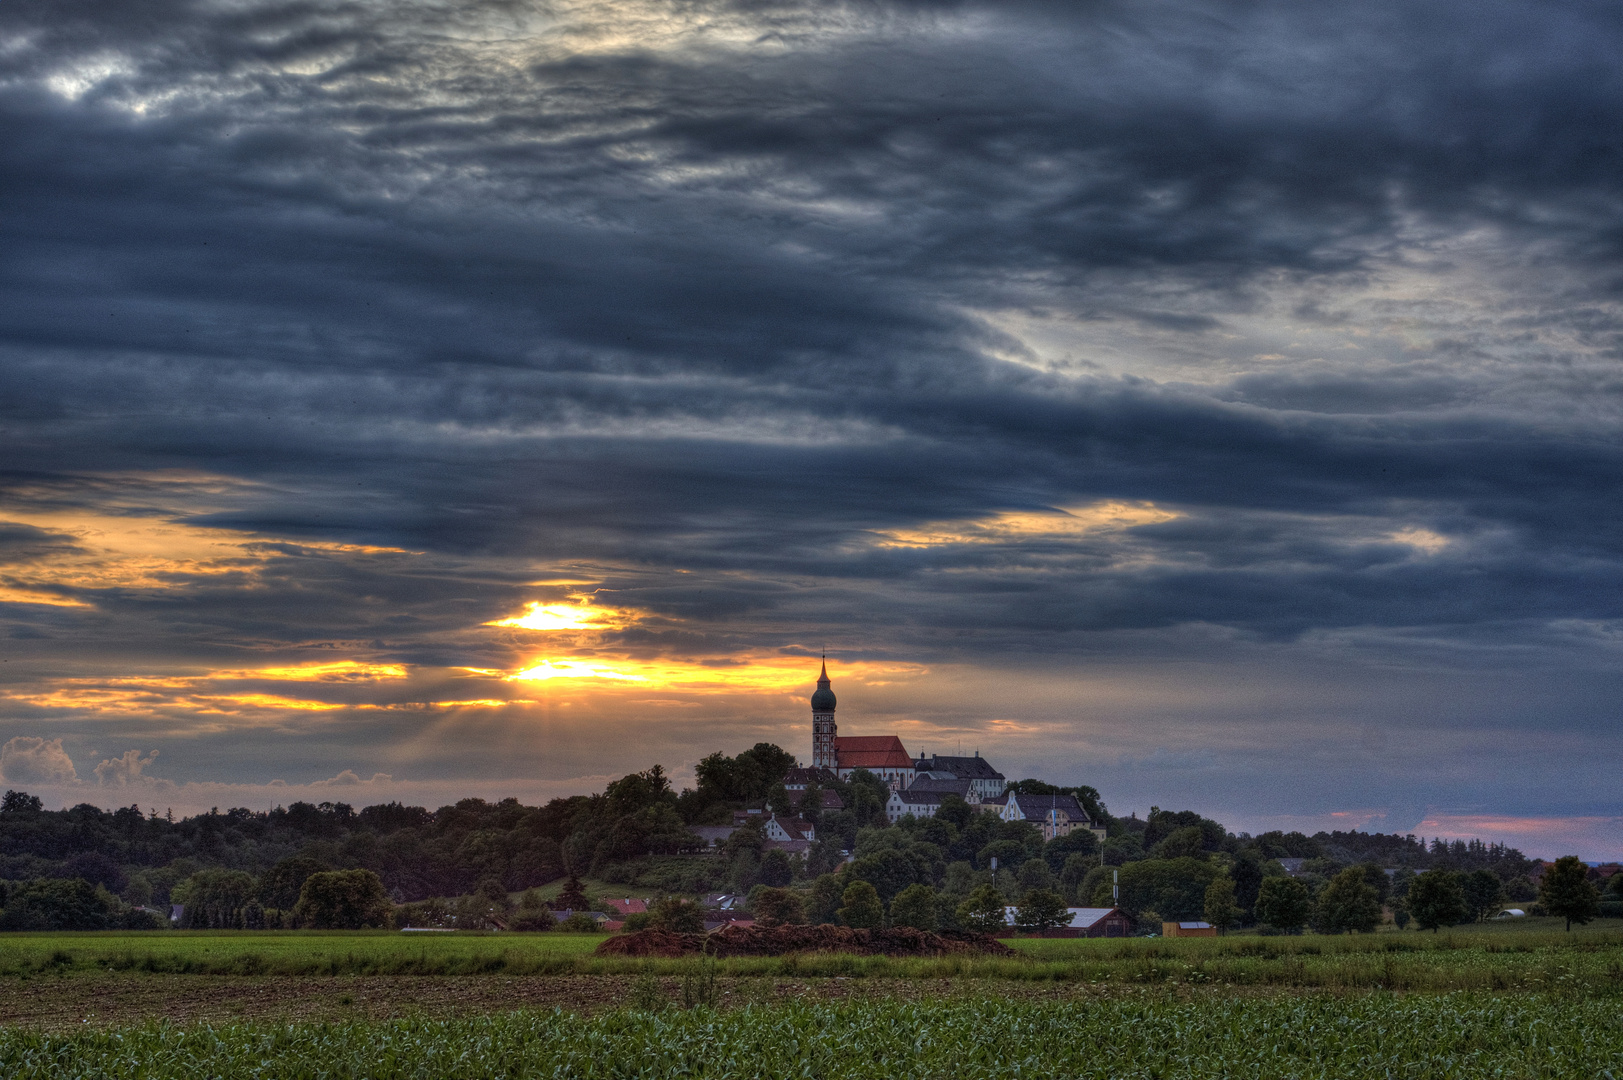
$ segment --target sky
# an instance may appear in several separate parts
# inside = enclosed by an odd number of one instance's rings
[[[809,694],[825,651],[845,734],[898,734],[912,753],[980,752],[1007,775],[1097,786],[1113,813],[1189,807],[1239,830],[1352,828],[1505,841],[1535,856],[1623,857],[1623,498],[1623,12],[1614,3],[1399,0],[1333,5],[1261,0],[851,1],[8,0],[0,19],[0,782],[47,800],[173,809],[571,795],[659,762],[682,782],[702,756],[767,740],[809,757]]]

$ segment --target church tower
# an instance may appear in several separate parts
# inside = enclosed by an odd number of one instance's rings
[[[817,683],[817,688],[810,700],[813,718],[813,733],[812,768],[838,768],[835,745],[836,731],[835,715],[836,701],[826,670],[826,659]]]

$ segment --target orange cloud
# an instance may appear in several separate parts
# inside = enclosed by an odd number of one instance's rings
[[[482,625],[544,631],[585,630],[597,631],[620,629],[638,620],[637,614],[628,610],[595,605],[588,596],[577,596],[574,603],[552,603],[533,601],[528,603],[523,614],[505,619],[488,622]]]
[[[10,501],[0,507],[0,522],[27,525],[44,533],[40,545],[0,567],[0,602],[79,607],[94,605],[94,593],[103,590],[156,590],[182,587],[196,579],[252,573],[271,559],[302,550],[350,554],[410,554],[399,548],[309,541],[287,542],[257,538],[238,531],[188,523],[188,512],[160,508],[137,499],[141,495],[182,504],[205,503],[196,510],[209,511],[231,490],[254,487],[243,482],[204,475],[170,474],[155,476],[97,478],[115,491],[125,480],[133,495],[109,495],[96,509],[52,507],[52,492],[18,488],[9,492]]]
[[[633,684],[642,691],[652,688],[703,693],[754,692],[783,692],[810,687],[816,678],[809,659],[768,654],[721,662],[663,659],[558,657],[540,659],[505,677],[509,681],[590,680],[600,682]],[[916,677],[929,671],[924,665],[857,661],[839,665],[838,677],[876,685],[887,679]]]
[[[1454,839],[1478,838],[1491,842],[1500,842],[1522,849],[1528,856],[1551,859],[1568,854],[1577,854],[1588,860],[1623,859],[1623,816],[1582,815],[1561,817],[1520,815],[1434,813],[1426,817],[1411,831]]]
[[[913,529],[879,531],[879,547],[911,547],[916,548],[970,544],[1005,544],[1038,539],[1055,540],[1074,539],[1091,534],[1118,532],[1134,527],[1172,520],[1182,515],[1145,502],[1100,501],[1092,504],[1038,511],[1010,511],[979,518],[936,522]]]

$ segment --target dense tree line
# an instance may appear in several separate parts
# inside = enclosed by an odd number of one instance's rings
[[[933,819],[886,820],[886,784],[863,770],[832,784],[844,808],[822,813],[819,789],[790,794],[782,782],[795,759],[776,745],[761,743],[732,757],[716,752],[698,763],[695,787],[676,793],[660,766],[614,780],[599,794],[556,799],[541,806],[468,799],[435,810],[392,803],[356,809],[342,802],[299,803],[265,812],[234,809],[176,819],[133,806],[109,812],[85,803],[52,813],[26,792],[7,792],[0,806],[0,878],[13,898],[0,925],[38,919],[53,895],[83,923],[141,922],[137,909],[185,904],[190,926],[309,926],[330,918],[305,899],[306,883],[323,875],[368,872],[369,879],[342,880],[371,897],[351,904],[375,922],[383,905],[407,905],[408,917],[441,924],[496,919],[551,925],[533,890],[516,907],[509,897],[571,875],[663,895],[723,890],[769,897],[788,891],[799,906],[793,917],[824,921],[871,918],[942,927],[976,925],[1015,907],[1027,925],[1041,926],[1066,905],[1109,905],[1115,887],[1122,907],[1148,927],[1163,918],[1292,929],[1362,929],[1385,908],[1407,921],[1412,883],[1430,873],[1422,898],[1446,875],[1463,894],[1463,917],[1484,917],[1503,901],[1531,903],[1538,897],[1530,860],[1502,846],[1353,832],[1236,834],[1196,812],[1153,809],[1146,818],[1113,816],[1091,786],[1060,788],[1032,778],[1011,783],[1011,793],[1073,795],[1107,831],[1103,844],[1085,828],[1047,841],[1031,823],[1008,822],[950,796]],[[816,823],[819,839],[802,859],[768,845],[756,814],[718,850],[704,849],[694,827],[729,824],[742,807],[799,815]],[[1289,876],[1278,859],[1303,860]]]

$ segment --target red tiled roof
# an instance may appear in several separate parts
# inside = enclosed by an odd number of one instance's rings
[[[648,910],[646,900],[629,898],[623,899],[614,899],[602,898],[601,903],[609,906],[622,915],[627,915],[637,913],[643,913]]]
[[[840,768],[898,768],[911,769],[914,763],[898,736],[836,736],[835,741],[836,757]]]

